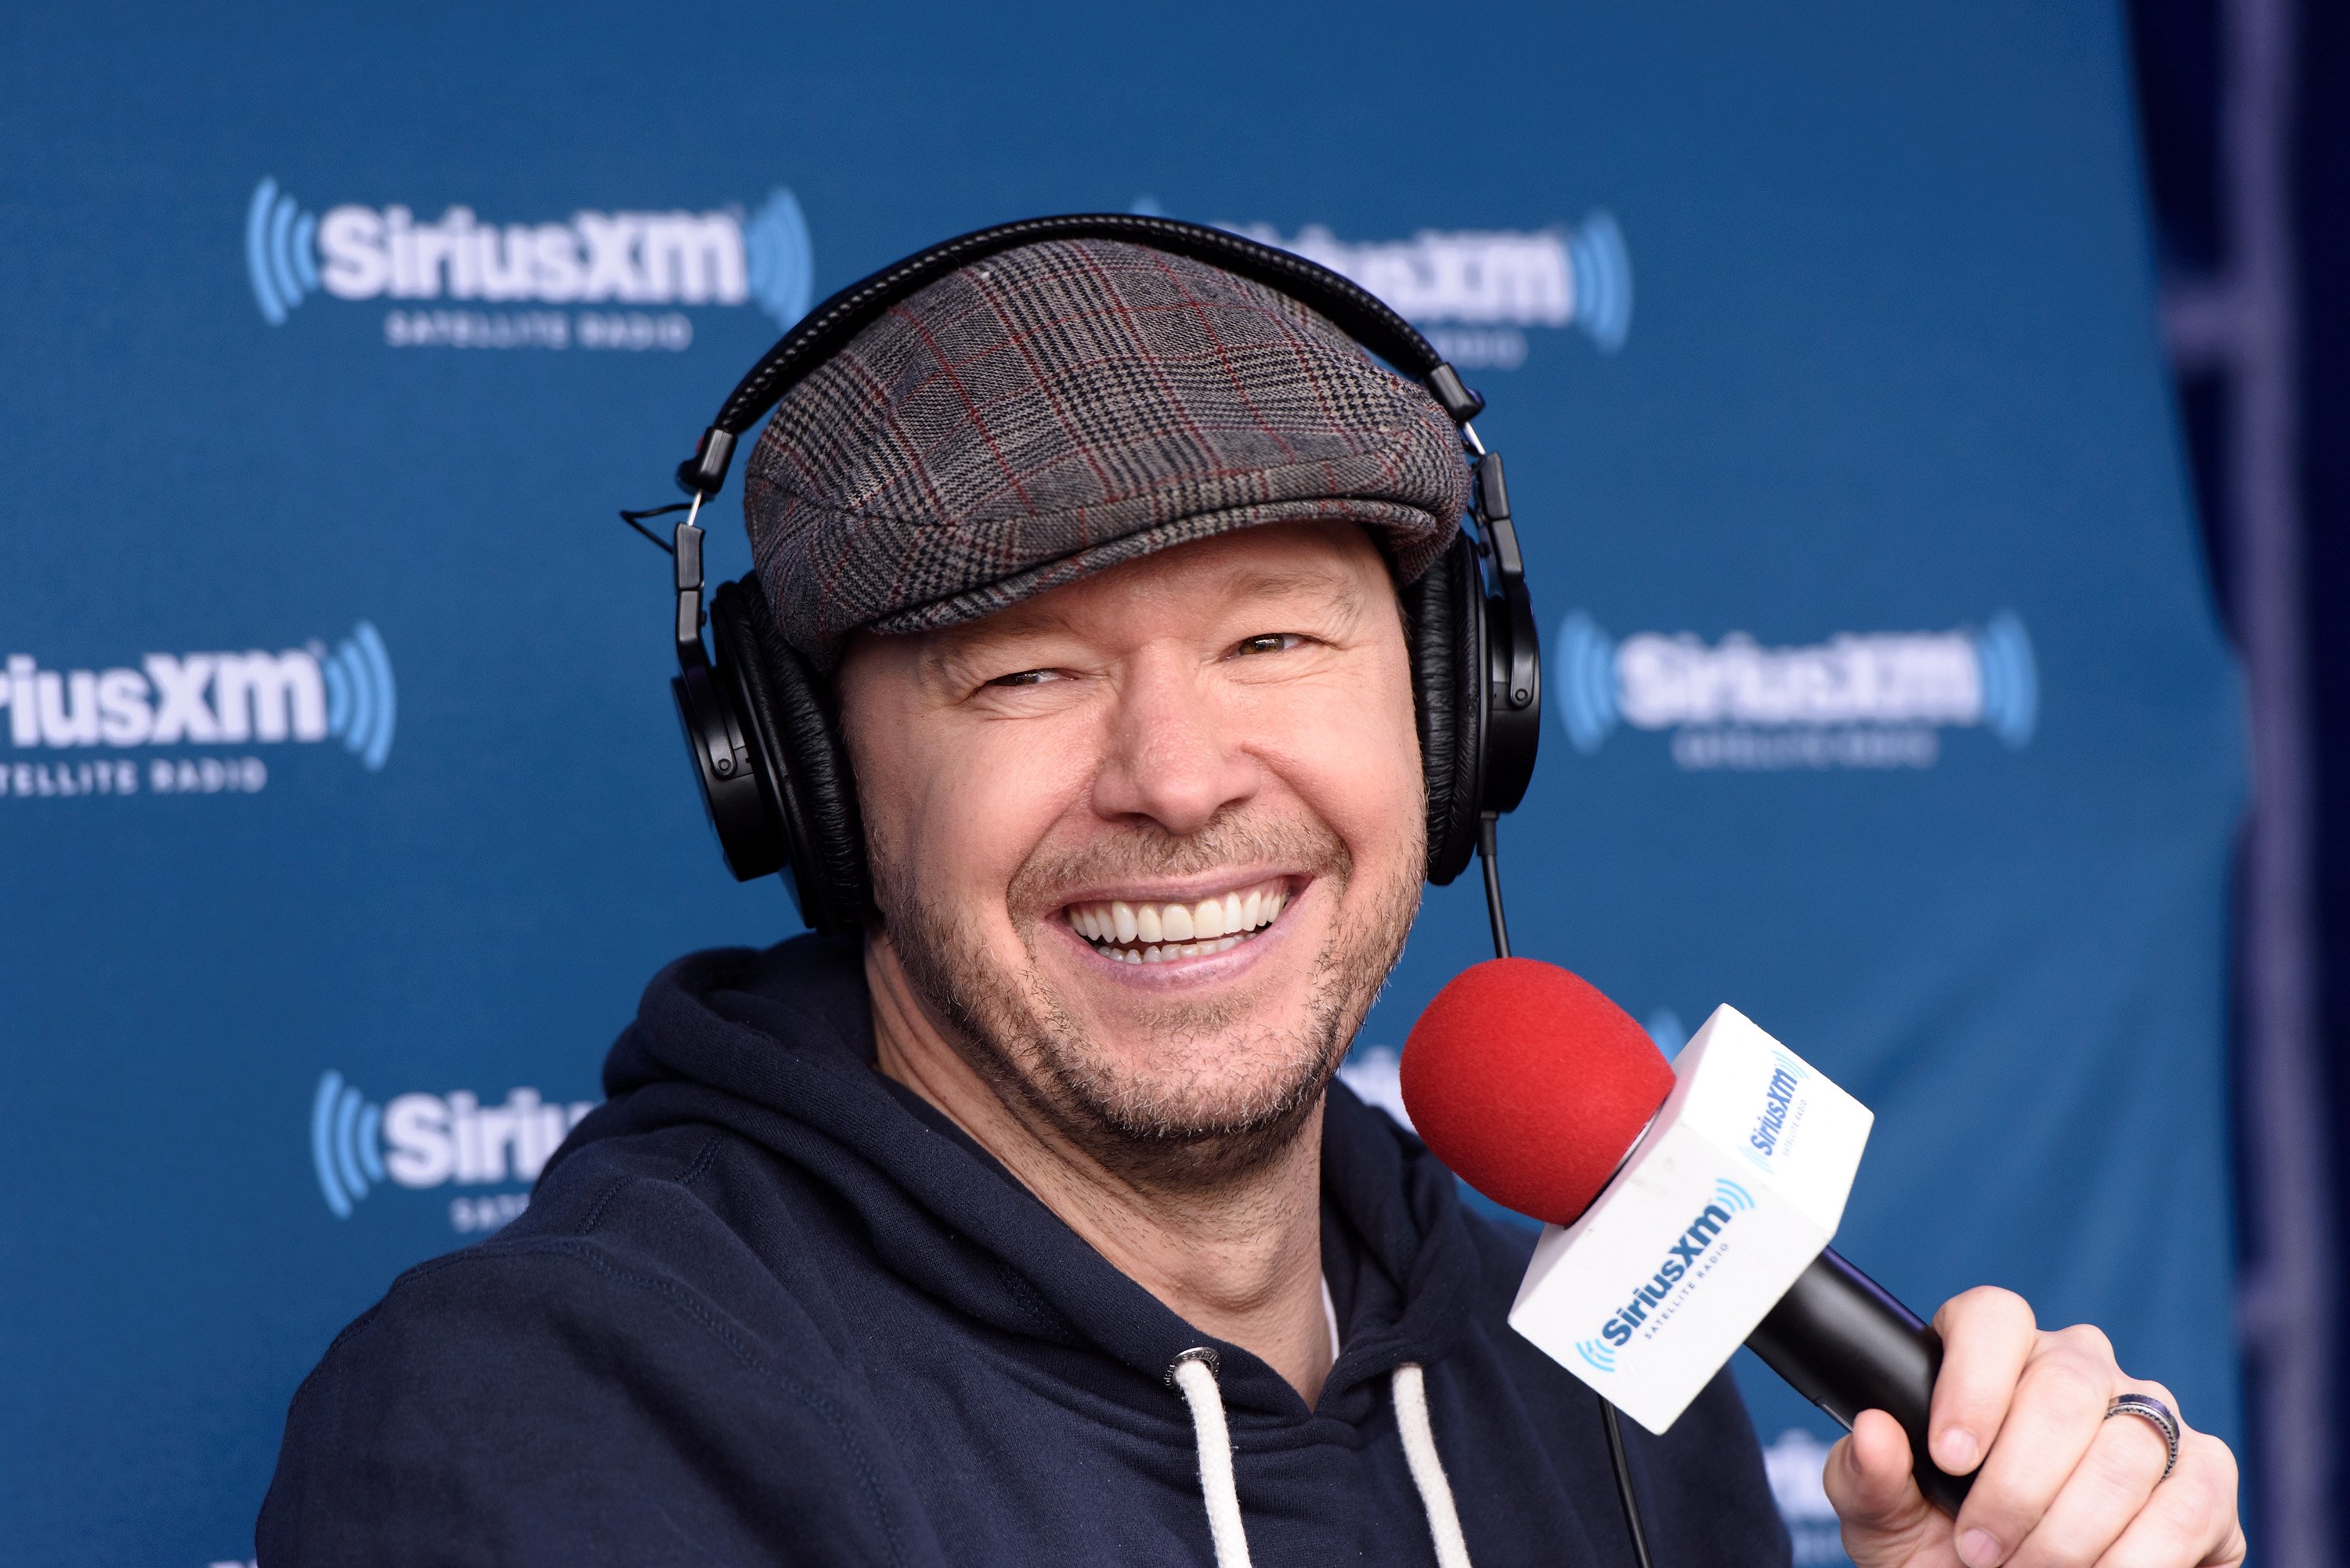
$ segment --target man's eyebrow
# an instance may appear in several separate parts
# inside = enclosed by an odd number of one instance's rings
[[[961,634],[939,639],[921,656],[920,666],[925,678],[949,677],[983,659],[990,650],[1039,635],[1074,634],[1076,628],[1066,615],[1051,607],[1019,605],[959,629]]]
[[[985,658],[990,651],[1033,638],[1058,634],[1082,636],[1081,630],[1068,615],[1046,603],[1032,600],[968,625],[962,633],[925,651],[920,663],[926,678],[950,677]],[[1319,601],[1319,607],[1354,615],[1362,607],[1347,574],[1315,568],[1288,570],[1237,565],[1222,575],[1218,590],[1242,602],[1262,603],[1296,597]]]
[[[1296,596],[1317,597],[1334,605],[1351,605],[1356,597],[1348,590],[1353,583],[1347,575],[1316,569],[1284,571],[1238,566],[1227,574],[1227,587],[1251,599],[1270,599]]]

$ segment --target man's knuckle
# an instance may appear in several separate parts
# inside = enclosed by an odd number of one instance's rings
[[[2101,1414],[2108,1401],[2111,1381],[2108,1370],[2094,1359],[2069,1348],[2046,1355],[2026,1369],[2024,1385],[2033,1401],[2066,1410],[2085,1409],[2094,1405]]]
[[[2189,1432],[2182,1443],[2181,1464],[2186,1464],[2191,1452],[2198,1469],[2209,1473],[2232,1506],[2240,1482],[2240,1464],[2232,1449],[2223,1441],[2209,1434]]]
[[[2134,1434],[2121,1434],[2122,1441],[2105,1440],[2095,1443],[2083,1465],[2083,1473],[2102,1489],[2141,1500],[2158,1480],[2168,1455],[2158,1434],[2147,1432],[2152,1441],[2139,1441]]]
[[[2019,1307],[2028,1318],[2030,1309],[2019,1294],[1999,1286],[1979,1285],[1966,1290],[1947,1301],[1936,1317],[1937,1323],[1946,1328],[1957,1323],[1995,1322],[2012,1322]]]
[[[2110,1543],[2110,1532],[2100,1528],[2094,1521],[2086,1518],[2052,1519],[2043,1520],[2010,1559],[2006,1568],[2086,1568],[2096,1562],[2104,1548]]]
[[[2118,1369],[2110,1337],[2096,1325],[2085,1323],[2074,1324],[2056,1332],[2052,1337],[2072,1354],[2085,1357],[2107,1368]]]
[[[2002,1542],[2020,1542],[2041,1522],[2051,1500],[2035,1486],[2013,1476],[1980,1480],[1968,1496],[1958,1528],[1963,1530],[1981,1527]]]

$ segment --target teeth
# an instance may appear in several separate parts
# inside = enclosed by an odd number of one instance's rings
[[[1153,963],[1227,951],[1277,919],[1289,900],[1287,888],[1277,883],[1187,903],[1110,901],[1070,907],[1066,912],[1071,927],[1117,962]]]

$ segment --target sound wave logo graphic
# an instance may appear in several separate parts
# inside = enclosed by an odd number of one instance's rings
[[[1726,1179],[1717,1179],[1715,1188],[1716,1200],[1734,1212],[1751,1211],[1755,1206],[1755,1200],[1748,1190],[1739,1184]]]
[[[805,217],[793,192],[777,187],[751,216],[743,230],[749,292],[769,314],[786,327],[797,321],[809,307],[814,269],[811,241]]]
[[[365,1196],[371,1186],[388,1179],[380,1153],[381,1106],[364,1101],[359,1091],[346,1083],[338,1073],[330,1070],[323,1075],[315,1096],[311,1124],[311,1147],[317,1176],[328,1206],[338,1219],[349,1218],[356,1201]]]
[[[1618,719],[1617,685],[1614,644],[1585,611],[1571,610],[1561,622],[1553,686],[1572,744],[1584,754],[1596,753]]]
[[[2028,745],[2036,729],[2040,686],[2032,645],[2018,616],[2001,610],[1981,629],[1934,633],[1842,633],[1813,646],[1766,648],[1736,632],[1711,645],[1693,634],[1641,633],[1617,642],[1586,611],[1576,608],[1559,623],[1551,685],[1570,742],[1583,754],[1596,753],[1619,722],[1645,731],[1706,727],[1792,730],[1981,727],[2015,750]],[[1791,751],[1788,765],[1835,765],[1837,756]]]
[[[248,272],[262,316],[272,326],[282,325],[304,296],[320,286],[315,247],[317,221],[315,215],[300,212],[292,197],[281,192],[274,179],[265,177],[257,185],[248,210],[245,236]]]
[[[327,732],[338,737],[370,772],[382,769],[392,743],[397,714],[397,691],[387,649],[375,627],[362,619],[331,653],[314,649],[326,687]]]
[[[1633,298],[1630,257],[1619,227],[1611,214],[1603,211],[1594,213],[1566,237],[1576,306],[1575,323],[1604,353],[1619,351],[1627,337],[1632,316]]]
[[[1617,1346],[1600,1340],[1586,1340],[1575,1344],[1577,1354],[1593,1368],[1603,1373],[1612,1373],[1616,1368]]]
[[[810,304],[814,266],[808,226],[795,196],[778,186],[746,217],[739,207],[708,212],[577,212],[565,222],[484,223],[467,206],[452,205],[436,221],[421,221],[406,206],[338,205],[321,215],[305,209],[270,176],[255,186],[245,214],[244,246],[249,279],[264,321],[280,327],[308,295],[321,291],[344,300],[471,301],[495,303],[730,306],[754,302],[786,327],[798,319]]]
[[[2019,619],[2013,614],[1997,615],[1976,640],[1985,722],[2011,748],[2027,744],[2035,728],[2038,704],[2038,679],[2032,649]]]

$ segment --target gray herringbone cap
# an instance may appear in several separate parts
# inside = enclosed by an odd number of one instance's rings
[[[827,671],[852,629],[905,633],[973,619],[1082,576],[1175,545],[1258,524],[1315,519],[1355,520],[1382,541],[1400,581],[1414,579],[1448,545],[1469,502],[1469,479],[1456,429],[1426,389],[1381,368],[1332,323],[1288,297],[1208,265],[1122,242],[1071,239],[1012,249],[960,269],[898,306],[783,399],[745,465],[745,514],[756,566],[785,638]]]

